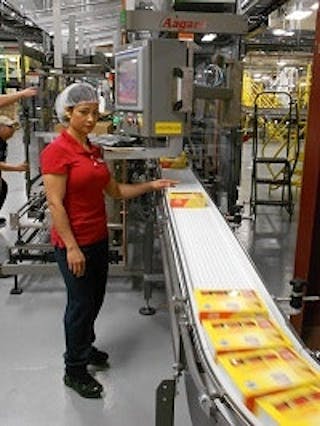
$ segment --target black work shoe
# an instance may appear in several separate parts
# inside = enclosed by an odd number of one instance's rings
[[[108,367],[109,365],[108,361],[109,355],[105,352],[99,350],[93,346],[91,350],[91,351],[88,362],[91,365],[98,367]]]
[[[64,377],[64,381],[65,385],[73,389],[84,398],[102,398],[103,386],[96,380],[87,372],[86,372],[78,376],[75,376],[65,373]]]

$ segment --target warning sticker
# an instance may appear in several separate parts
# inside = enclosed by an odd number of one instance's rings
[[[182,122],[156,122],[155,125],[155,133],[160,135],[178,135],[182,134],[182,130],[183,126],[182,127]]]

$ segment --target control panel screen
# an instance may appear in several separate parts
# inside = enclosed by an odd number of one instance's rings
[[[143,107],[143,97],[142,86],[143,78],[142,74],[143,66],[143,48],[133,49],[128,51],[120,52],[115,58],[116,84],[115,98],[116,108],[129,111],[141,111]]]
[[[129,105],[136,106],[138,103],[139,88],[138,73],[138,62],[137,58],[123,58],[118,62],[117,83],[117,100],[119,105]]]

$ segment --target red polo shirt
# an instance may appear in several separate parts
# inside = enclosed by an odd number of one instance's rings
[[[67,213],[72,231],[79,246],[83,246],[92,244],[106,238],[107,234],[107,218],[104,195],[104,190],[110,180],[110,173],[107,166],[101,156],[101,149],[90,144],[90,151],[86,151],[71,135],[64,130],[61,134],[44,149],[41,154],[41,168],[42,174],[60,174],[67,175],[66,190],[63,203]],[[65,247],[64,243],[54,227],[51,228],[51,240],[53,245],[60,247]]]

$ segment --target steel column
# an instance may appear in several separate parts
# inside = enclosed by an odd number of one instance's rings
[[[320,203],[320,145],[319,140],[320,130],[319,109],[320,87],[320,11],[318,11],[316,23],[315,44],[313,62],[313,76],[310,96],[308,118],[308,131],[305,149],[304,168],[300,206],[300,213],[295,258],[295,266],[294,277],[302,279],[308,282],[307,294],[317,295],[320,294],[320,265],[319,258],[320,236],[320,217],[319,213]],[[292,318],[292,322],[299,333],[306,327],[320,324],[320,314],[318,302],[306,305],[301,315]]]

